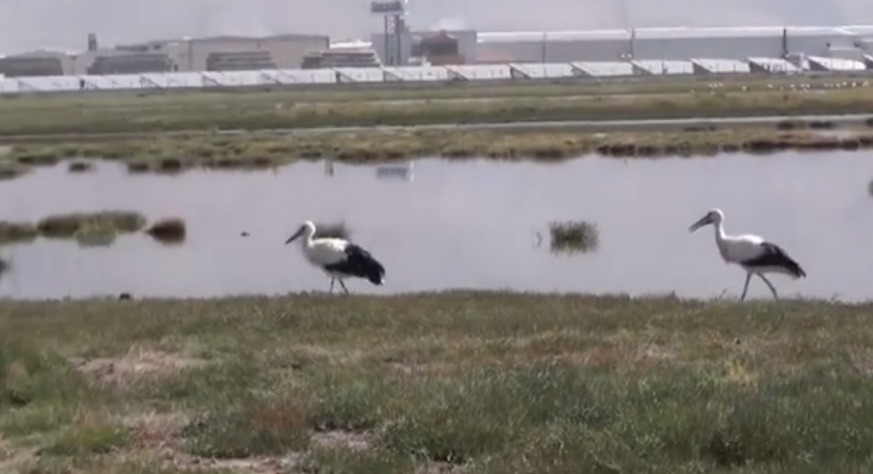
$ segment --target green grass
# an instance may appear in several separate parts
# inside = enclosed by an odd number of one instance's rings
[[[170,472],[203,466],[204,457],[216,457],[215,466],[255,472],[257,463],[273,463],[290,472],[411,472],[415,469],[459,467],[468,472],[869,472],[873,439],[873,306],[812,301],[706,302],[672,299],[464,292],[385,297],[302,295],[204,300],[173,300],[30,302],[0,301],[0,450],[20,468],[52,472]]]
[[[468,94],[454,94],[450,87],[428,98],[392,100],[362,92],[336,96],[328,89],[313,94],[310,100],[300,98],[292,91],[228,94],[205,93],[201,92],[151,95],[82,95],[21,97],[0,101],[0,136],[16,135],[202,131],[221,129],[260,130],[278,128],[303,128],[340,126],[406,125],[448,123],[510,122],[544,120],[584,120],[743,116],[848,113],[867,113],[873,105],[873,88],[822,89],[813,94],[767,88],[769,83],[810,82],[818,84],[833,80],[753,78],[745,86],[737,81],[730,87],[713,93],[706,85],[681,80],[671,85],[662,83],[653,88],[639,83],[607,88],[591,84],[537,85],[498,87],[488,100],[476,100]],[[474,88],[479,93],[488,88]]]

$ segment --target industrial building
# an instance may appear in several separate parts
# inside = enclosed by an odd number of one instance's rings
[[[86,69],[88,75],[132,74],[136,74],[162,72],[170,72],[174,70],[175,65],[168,55],[161,53],[147,53],[138,53],[116,54],[97,56]]]
[[[791,54],[861,60],[865,54],[873,54],[873,26],[848,26],[844,27],[729,27],[707,28],[641,28],[629,30],[607,30],[556,32],[498,32],[478,34],[477,59],[478,63],[529,62],[616,61],[629,59],[650,60],[688,60],[692,58],[714,58],[744,60],[749,57],[785,57]]]
[[[371,48],[349,47],[351,48],[339,48],[332,46],[331,49],[311,52],[304,58],[301,69],[314,69],[343,67],[366,68],[379,67],[381,63],[377,53]]]
[[[0,58],[0,76],[13,77],[27,77],[56,76],[64,74],[64,65],[61,57],[54,55],[20,55]]]
[[[172,59],[179,72],[215,70],[272,69],[278,68],[285,69],[300,68],[306,55],[312,51],[325,50],[329,48],[330,42],[328,36],[316,35],[296,35],[290,34],[264,37],[224,36],[153,41],[141,44],[120,46],[116,49],[140,52],[163,53]]]
[[[371,42],[372,48],[380,58],[386,58],[386,49],[399,40],[399,45],[394,47],[397,51],[395,65],[428,63],[433,64],[469,64],[478,62],[479,33],[473,30],[410,31],[406,30],[396,34],[386,36],[384,32],[371,35]],[[383,63],[388,64],[392,63],[383,59]]]

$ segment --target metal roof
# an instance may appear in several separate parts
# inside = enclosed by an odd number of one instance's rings
[[[511,63],[479,65],[382,67],[313,69],[302,70],[298,69],[247,71],[160,73],[115,75],[95,75],[39,77],[8,77],[0,79],[0,93],[12,94],[34,92],[78,92],[83,87],[88,90],[154,90],[187,88],[192,89],[209,88],[311,84],[448,81],[452,80],[473,81],[525,79],[557,79],[584,76],[605,78],[619,76],[652,75],[686,75],[695,73],[694,63],[709,73],[750,73],[750,63],[754,63],[758,69],[774,72],[797,71],[802,70],[782,58],[752,57],[746,62],[713,58],[695,59],[684,61],[638,60],[632,61],[552,63]],[[824,65],[823,70],[857,71],[866,66],[862,62],[813,57],[808,59]],[[870,71],[873,75],[873,57],[868,57]]]

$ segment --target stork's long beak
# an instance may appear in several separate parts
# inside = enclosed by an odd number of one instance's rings
[[[689,228],[689,232],[693,232],[692,233],[698,229],[703,226],[711,223],[710,216],[706,215],[696,222]]]
[[[285,243],[286,245],[290,243],[299,237],[303,234],[304,229],[302,226],[297,232],[287,239]]]

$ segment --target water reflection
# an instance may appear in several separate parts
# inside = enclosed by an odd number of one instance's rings
[[[808,279],[795,282],[776,276],[772,279],[783,296],[834,297],[855,301],[873,296],[873,243],[873,205],[866,192],[873,164],[863,153],[842,152],[824,155],[787,153],[762,157],[728,156],[711,159],[619,160],[587,158],[559,164],[426,160],[415,162],[415,181],[377,179],[372,167],[335,164],[336,174],[326,176],[324,162],[297,163],[272,172],[247,173],[190,171],[177,176],[129,175],[124,168],[107,162],[91,173],[70,177],[64,165],[38,170],[17,180],[0,183],[0,216],[7,220],[33,221],[47,214],[120,208],[134,209],[152,218],[173,215],[187,223],[186,244],[166,248],[146,235],[122,236],[110,247],[80,248],[70,242],[52,241],[9,247],[4,253],[15,262],[14,270],[0,284],[0,295],[24,298],[121,294],[127,290],[138,296],[212,296],[255,293],[275,294],[303,290],[327,291],[329,279],[304,261],[298,249],[282,243],[304,219],[326,222],[345,221],[354,231],[354,238],[387,266],[386,287],[372,287],[365,281],[349,283],[350,291],[380,294],[460,288],[548,291],[654,293],[676,292],[680,296],[737,296],[742,288],[743,271],[724,265],[714,250],[712,235],[687,233],[690,223],[711,207],[721,207],[727,215],[726,230],[732,233],[755,232],[780,243],[809,273]],[[598,224],[600,245],[597,253],[557,259],[548,249],[549,221],[581,219]],[[751,286],[748,297],[768,298],[766,287]]]

